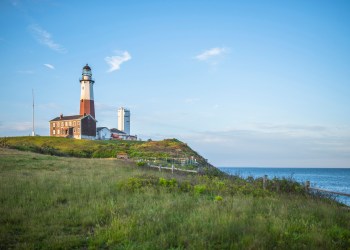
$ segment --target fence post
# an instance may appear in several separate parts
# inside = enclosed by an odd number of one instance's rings
[[[276,191],[279,192],[280,190],[280,183],[278,180],[276,183]]]
[[[266,189],[267,179],[267,175],[264,175],[263,180],[263,189],[265,190]]]
[[[308,191],[310,187],[310,181],[306,181],[305,184],[305,191]]]
[[[172,175],[174,172],[174,164],[172,164]]]

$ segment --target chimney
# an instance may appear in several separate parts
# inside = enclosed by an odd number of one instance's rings
[[[61,112],[60,117],[60,119],[63,119],[63,114]]]

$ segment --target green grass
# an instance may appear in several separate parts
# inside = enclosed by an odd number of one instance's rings
[[[268,182],[268,190],[263,190],[261,180],[244,180],[238,177],[229,178],[194,175],[172,175],[168,172],[161,172],[129,162],[111,159],[66,158],[0,148],[0,249],[104,249],[274,249],[350,249],[350,211],[332,200],[306,195],[298,185],[292,182],[275,180]]]
[[[32,151],[51,155],[99,158],[115,158],[117,154],[126,153],[131,157],[149,158],[160,157],[184,157],[195,156],[200,160],[203,158],[184,143],[176,139],[166,139],[162,141],[129,141],[115,140],[103,141],[97,140],[93,141],[89,140],[80,140],[65,138],[42,136],[28,137],[6,137],[0,138],[0,146],[12,148],[27,151]]]
[[[188,169],[196,169],[200,168],[202,171],[216,175],[222,175],[223,173],[208,163],[207,163],[205,159],[186,144],[176,139],[167,139],[160,141],[129,141],[115,140],[103,141],[97,140],[93,141],[89,140],[79,140],[67,138],[40,136],[33,137],[29,136],[25,137],[4,137],[0,138],[0,147],[16,149],[23,151],[27,151],[50,155],[63,156],[68,156],[84,158],[115,158],[119,154],[127,154],[132,159],[136,160],[141,159],[144,161],[154,161],[155,159],[163,165],[166,161],[169,168],[174,161],[171,159],[178,158],[187,158],[194,157],[198,163],[196,166],[191,165],[185,166],[180,166],[180,160],[174,162],[179,165],[178,167]]]

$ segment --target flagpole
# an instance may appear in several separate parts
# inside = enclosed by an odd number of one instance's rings
[[[35,136],[35,131],[34,127],[35,129],[34,118],[34,89],[32,89],[32,103],[33,101],[32,106],[32,136]]]

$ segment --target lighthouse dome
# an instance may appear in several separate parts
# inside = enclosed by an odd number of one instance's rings
[[[88,65],[87,63],[83,68],[85,70],[91,70],[91,69]]]

